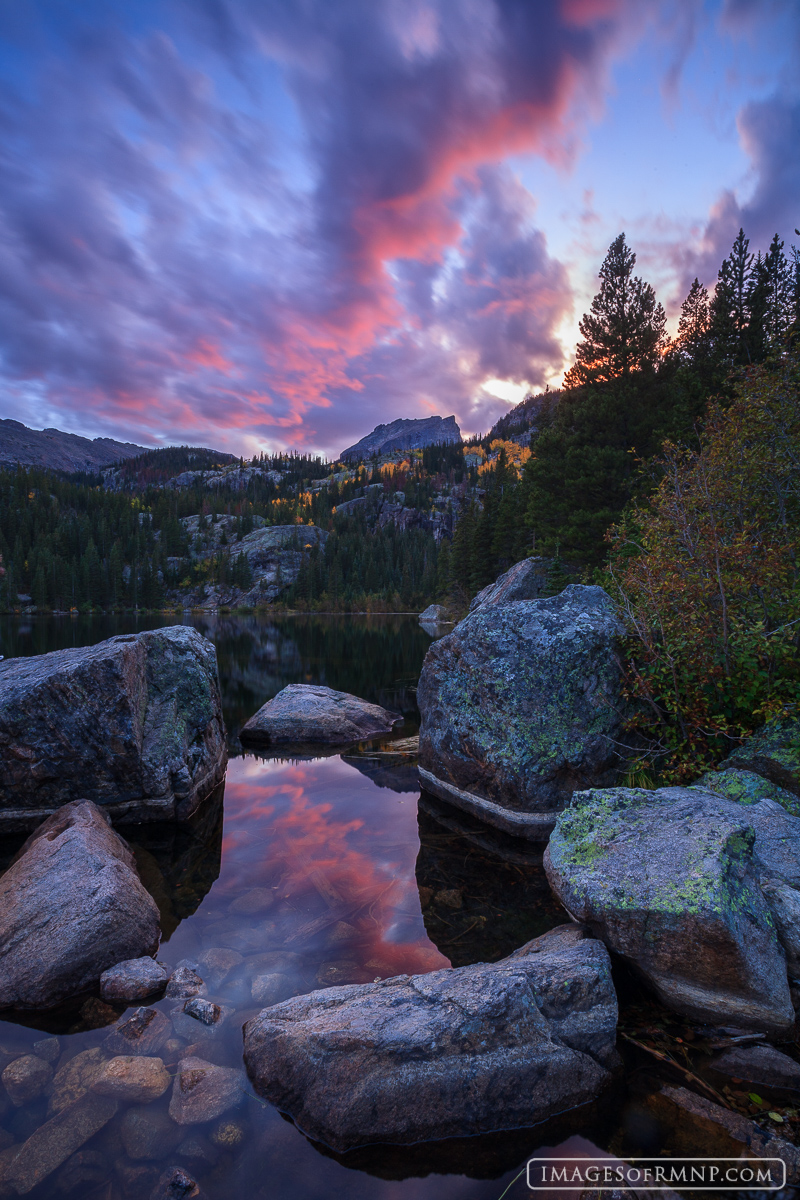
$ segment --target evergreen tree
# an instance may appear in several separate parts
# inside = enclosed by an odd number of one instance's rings
[[[764,324],[767,343],[771,349],[780,349],[783,345],[791,322],[792,312],[792,280],[788,262],[784,253],[784,244],[776,233],[764,261],[765,305],[765,317]]]
[[[749,241],[740,228],[729,256],[721,263],[714,296],[710,306],[710,331],[714,357],[719,364],[727,369],[754,362],[763,353],[764,288],[763,271],[754,271],[754,256],[749,250]]]
[[[696,367],[707,361],[710,350],[710,342],[709,327],[710,323],[708,290],[695,277],[688,294],[682,305],[675,347],[682,358]]]
[[[589,384],[606,384],[646,368],[654,368],[666,343],[666,315],[651,286],[632,274],[636,257],[626,244],[625,236],[622,232],[611,245],[600,271],[601,287],[594,299],[589,313],[584,315],[579,325],[582,340],[577,347],[575,365],[566,373],[564,385],[567,389]]]

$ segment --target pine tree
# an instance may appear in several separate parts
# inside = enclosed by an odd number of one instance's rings
[[[792,281],[788,262],[784,253],[784,244],[776,233],[764,261],[765,313],[764,325],[767,343],[771,349],[780,349],[784,342],[791,320],[792,296]]]
[[[637,256],[626,245],[625,236],[622,232],[612,244],[600,270],[601,288],[593,300],[590,312],[581,319],[579,328],[583,341],[577,346],[575,365],[566,373],[564,385],[568,389],[588,384],[605,384],[645,368],[654,368],[666,343],[666,315],[651,286],[632,274]]]
[[[740,228],[729,256],[721,264],[714,296],[710,306],[710,332],[714,356],[717,362],[726,368],[753,363],[763,351],[763,278],[754,269],[754,256],[749,250],[749,241]]]
[[[682,305],[676,341],[676,347],[681,356],[692,365],[699,366],[707,359],[710,349],[709,326],[709,297],[707,289],[695,277],[688,294]]]

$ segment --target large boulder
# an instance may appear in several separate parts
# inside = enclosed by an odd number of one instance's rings
[[[470,605],[470,613],[480,608],[524,600],[534,600],[542,597],[552,560],[539,557],[532,557],[516,563],[496,580],[482,589],[474,598]]]
[[[160,937],[158,907],[139,881],[132,854],[123,840],[110,828],[108,815],[89,801],[65,804],[30,836],[15,862],[0,879],[0,1006],[37,1010],[50,1008],[96,985],[102,974],[116,963],[154,953]]]
[[[425,789],[510,833],[546,841],[556,816],[574,790],[615,782],[619,742],[626,711],[621,695],[621,671],[616,645],[624,631],[608,595],[598,586],[569,585],[560,595],[546,599],[482,605],[428,649],[417,692],[421,715],[420,746],[420,779]]]
[[[240,737],[244,744],[350,744],[391,732],[392,727],[402,719],[401,715],[347,693],[334,690],[321,685],[291,684],[284,688],[261,708],[242,728]]]
[[[800,936],[789,931],[789,941],[782,945],[779,915],[800,899],[800,821],[769,800],[745,807],[699,787],[650,790],[622,788],[596,789],[575,794],[568,809],[560,815],[544,858],[545,871],[556,895],[574,919],[582,922],[641,974],[668,1007],[693,1019],[783,1035],[791,1028],[794,1018],[787,976],[787,951],[794,942],[800,953]]]
[[[785,718],[771,721],[760,729],[729,755],[719,769],[736,768],[755,773],[795,795],[800,797],[800,718]]]
[[[366,1143],[410,1143],[526,1126],[595,1098],[609,1080],[614,1065],[617,1007],[606,950],[574,926],[563,926],[539,938],[501,962],[441,970],[427,975],[394,977],[378,983],[330,988],[276,1004],[245,1024],[244,1061],[255,1090],[293,1118],[304,1133],[341,1151]]]
[[[225,776],[226,746],[214,645],[189,626],[173,626],[137,634],[121,635],[92,646],[0,662],[0,829],[29,830],[65,803],[85,798],[105,808],[116,822],[187,819]]]

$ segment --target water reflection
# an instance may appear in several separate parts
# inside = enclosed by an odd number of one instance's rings
[[[241,1067],[241,1025],[268,1003],[327,984],[358,981],[500,957],[565,918],[549,898],[536,850],[492,833],[425,796],[420,802],[411,764],[368,755],[303,759],[232,757],[224,794],[203,806],[189,826],[131,826],[120,831],[134,844],[142,878],[160,905],[164,936],[159,958],[170,966],[189,965],[203,977],[208,998],[222,1007],[227,1019],[209,1028],[181,1012],[181,1002],[164,998],[152,1005],[170,1030],[159,1054],[172,1074],[187,1055],[226,1067]],[[170,1090],[151,1104],[121,1105],[119,1112],[29,1193],[32,1199],[147,1200],[164,1168],[179,1164],[197,1179],[207,1200],[268,1200],[497,1200],[537,1146],[557,1144],[576,1130],[593,1131],[603,1145],[603,1121],[620,1112],[613,1106],[571,1114],[533,1130],[413,1147],[374,1147],[337,1157],[310,1142],[246,1086],[234,1106],[216,1119],[180,1127],[168,1115]],[[404,735],[415,728],[414,689],[429,638],[413,618],[273,618],[220,616],[174,618],[194,625],[217,643],[224,708],[234,754],[238,751],[237,729],[264,701],[288,682],[324,682],[405,713]],[[132,1016],[91,997],[81,999],[73,1013],[36,1018],[37,1028],[0,1020],[0,1070],[24,1053],[45,1057],[56,1073],[52,1091],[17,1107],[0,1086],[0,1195],[4,1165],[49,1117],[53,1094],[76,1096],[86,1064],[116,1052],[109,1024]],[[38,653],[166,623],[166,618],[0,619],[1,651],[7,655]],[[0,842],[0,867],[15,853],[23,839]],[[508,1192],[509,1200],[527,1194],[520,1179]]]
[[[354,693],[367,700],[404,714],[413,724],[417,716],[415,687],[430,638],[415,619],[392,616],[282,616],[183,613],[179,615],[39,617],[0,616],[0,651],[6,658],[43,653],[67,647],[90,645],[115,635],[175,624],[190,624],[216,644],[225,719],[233,754],[241,752],[237,731],[256,710],[288,683],[311,682]]]
[[[527,942],[568,919],[550,891],[542,865],[542,852],[512,839],[473,830],[469,820],[424,794],[418,812],[420,847],[415,870],[426,930],[433,943],[457,966],[503,958]]]

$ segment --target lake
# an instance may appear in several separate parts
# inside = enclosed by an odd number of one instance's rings
[[[412,617],[279,617],[220,615],[182,618],[216,643],[230,755],[224,795],[206,804],[189,827],[130,826],[121,830],[134,848],[141,877],[159,904],[164,935],[159,959],[169,965],[196,964],[212,999],[232,1011],[220,1030],[194,1053],[220,1065],[241,1067],[241,1025],[264,1006],[253,1000],[253,981],[266,972],[283,975],[287,996],[329,986],[498,959],[565,918],[549,894],[537,852],[510,842],[505,845],[419,794],[414,766],[385,764],[379,757],[336,755],[299,760],[243,753],[236,734],[245,720],[288,682],[314,682],[346,690],[404,714],[393,736],[408,737],[418,729],[415,687],[430,637]],[[339,1156],[311,1142],[247,1086],[239,1107],[207,1125],[178,1128],[166,1116],[170,1092],[138,1113],[126,1108],[31,1195],[146,1200],[163,1168],[180,1163],[198,1180],[208,1200],[245,1198],[452,1198],[497,1200],[544,1138],[541,1129],[404,1148],[376,1147]],[[167,618],[79,617],[0,619],[0,654],[11,657],[94,643],[107,637],[174,622]],[[94,998],[77,1011],[38,1017],[35,1028],[0,1021],[0,1052],[27,1053],[46,1037],[56,1067],[102,1043],[116,1014]],[[0,1149],[23,1140],[48,1117],[46,1098],[15,1109],[5,1098],[0,1104]],[[161,1053],[172,1071],[189,1044],[183,1027]],[[226,967],[205,968],[202,955],[211,949],[226,950]],[[7,839],[0,852],[6,865],[23,839]],[[153,1006],[169,1014],[177,1001],[164,999]],[[509,1194],[528,1194],[520,1179]],[[544,1140],[562,1137],[552,1124]]]

